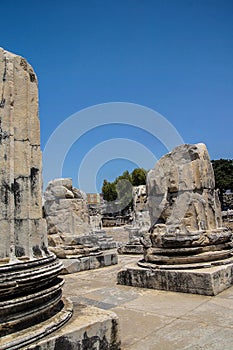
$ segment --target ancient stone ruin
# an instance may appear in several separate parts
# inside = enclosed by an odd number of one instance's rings
[[[71,319],[73,308],[71,301],[62,297],[61,287],[64,281],[58,276],[62,270],[62,265],[56,256],[48,250],[47,237],[45,222],[42,217],[41,172],[42,166],[40,144],[40,131],[38,115],[38,97],[37,78],[31,66],[21,57],[0,49],[0,177],[0,327],[0,350],[31,349],[37,350],[48,349],[52,350],[76,348],[82,350],[89,349],[88,344],[93,343],[97,346],[104,343],[109,348],[119,349],[118,327],[116,316],[112,313],[105,313],[101,310],[91,309],[83,306],[74,310],[75,317]],[[69,326],[63,325],[70,319]],[[79,322],[75,321],[79,315]]]
[[[133,186],[133,211],[132,215],[133,217],[132,224],[125,227],[125,229],[129,236],[129,240],[126,244],[122,244],[118,249],[118,254],[143,254],[143,243],[142,245],[141,240],[144,234],[149,231],[150,225],[150,221],[148,205],[147,200],[147,196],[146,185],[142,185],[138,186]]]
[[[44,194],[45,203],[44,204],[44,214],[47,222],[48,230],[48,241],[50,250],[54,252],[63,262],[64,267],[62,273],[72,273],[90,269],[98,268],[112,265],[117,263],[117,254],[115,252],[103,252],[103,250],[115,248],[116,244],[111,237],[107,237],[104,231],[93,231],[90,222],[90,218],[86,200],[86,194],[72,186],[72,179],[66,178],[61,178],[50,181]]]
[[[232,255],[233,251],[232,232],[228,229],[222,227],[221,210],[219,199],[215,187],[214,173],[205,144],[197,144],[195,145],[182,145],[176,148],[170,153],[161,158],[156,164],[154,169],[149,172],[147,180],[148,201],[151,223],[151,228],[142,241],[144,248],[144,259],[139,262],[137,268],[130,268],[119,273],[118,278],[119,283],[152,288],[211,295],[215,295],[229,286],[233,283],[233,260]]]
[[[94,246],[89,249],[81,244],[80,236],[81,237],[88,235],[90,231],[89,216],[85,199],[85,194],[78,190],[72,186],[72,180],[67,178],[68,179],[57,179],[50,181],[44,194],[45,203],[44,204],[44,211],[48,229],[48,242],[51,250],[60,258],[65,258],[71,255],[88,255],[91,253],[99,254],[99,246]]]
[[[38,113],[38,101],[37,78],[31,66],[22,58],[0,48],[0,74],[2,78],[0,82],[1,99],[0,110],[0,230],[1,234],[0,247],[0,320],[1,349],[15,349],[27,345],[33,341],[46,335],[62,325],[71,317],[72,311],[71,304],[61,298],[62,294],[61,289],[63,282],[58,276],[62,269],[62,265],[53,253],[48,252],[46,232],[42,217],[41,188],[41,172],[42,166],[40,144],[40,137]],[[29,332],[24,331],[31,327]]]
[[[104,230],[94,230],[90,224],[90,217],[86,199],[86,194],[78,189],[72,186],[72,179],[68,178],[63,178],[50,181],[44,194],[45,203],[44,204],[44,212],[48,228],[48,242],[51,250],[60,258],[65,258],[71,255],[81,255],[98,254],[102,250],[111,249],[116,247],[116,242],[113,241],[112,237],[107,237]]]

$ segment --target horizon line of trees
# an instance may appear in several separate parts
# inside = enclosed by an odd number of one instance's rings
[[[124,197],[129,191],[129,189],[130,183],[132,187],[133,186],[145,185],[146,184],[146,180],[147,172],[145,169],[141,168],[135,168],[130,174],[128,170],[127,170],[123,172],[123,174],[119,176],[112,182],[110,182],[105,179],[104,178],[102,189],[103,199],[109,202],[115,201],[118,197]]]
[[[142,168],[135,168],[130,174],[128,170],[123,172],[123,174],[119,176],[112,182],[110,182],[104,179],[102,189],[103,199],[107,201],[107,202],[111,202],[117,200],[119,194],[124,195],[126,190],[125,188],[127,180],[132,186],[146,185],[146,177],[148,171]],[[215,160],[211,160],[214,172],[215,180],[215,188],[220,190],[220,196],[227,190],[231,190],[233,193],[233,159],[221,159]],[[125,179],[126,181],[121,181]]]

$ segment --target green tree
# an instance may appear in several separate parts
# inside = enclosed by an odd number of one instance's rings
[[[131,183],[132,183],[132,179],[131,175],[128,170],[127,170],[123,172],[123,174],[117,177],[114,182],[116,184],[121,180],[126,180],[130,182]]]
[[[127,211],[128,209],[133,207],[132,186],[137,186],[146,184],[146,175],[147,173],[145,169],[141,168],[137,168],[130,174],[128,170],[124,171],[122,175],[118,176],[113,182],[109,182],[105,179],[103,183],[102,189],[103,199],[107,201],[107,202],[113,202],[109,204],[112,210],[108,209],[109,211],[120,212]]]
[[[109,202],[109,201],[113,201],[116,200],[117,196],[116,185],[117,184],[109,182],[105,179],[103,183],[102,189],[103,199]]]
[[[134,186],[145,185],[146,183],[146,177],[147,173],[145,169],[141,168],[138,168],[134,169],[131,175],[132,179],[132,185]]]
[[[215,187],[220,190],[221,194],[222,193],[229,189],[233,191],[233,160],[225,159],[221,159],[217,160],[212,160],[212,164],[215,176]]]

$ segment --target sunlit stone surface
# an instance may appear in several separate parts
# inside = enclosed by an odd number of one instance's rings
[[[136,269],[130,268],[119,273],[118,278],[119,283],[150,288],[214,295],[228,287],[233,283],[233,251],[232,232],[222,226],[221,211],[218,195],[215,189],[215,182],[214,175],[208,152],[204,144],[189,145],[185,144],[177,147],[170,153],[161,158],[156,164],[154,169],[149,172],[147,180],[148,201],[151,223],[151,228],[142,241],[144,248],[144,259],[138,262],[140,268]]]
[[[118,254],[143,254],[143,246],[141,242],[143,235],[147,232],[150,227],[150,220],[147,200],[147,196],[146,185],[133,186],[133,201],[134,205],[133,214],[133,220],[132,225],[126,226],[126,230],[129,236],[129,242],[126,244],[122,244],[118,249]]]
[[[154,169],[149,172],[147,183],[148,191],[148,201],[152,227],[151,225],[150,233],[144,243],[147,249],[145,256],[145,261],[157,263],[168,264],[196,263],[208,261],[213,261],[231,257],[232,253],[232,232],[222,227],[221,208],[217,192],[215,189],[215,181],[212,167],[205,144],[198,144],[196,145],[183,145],[176,148],[170,153],[161,158],[157,163]]]
[[[88,350],[96,348],[120,350],[120,343],[117,318],[115,314],[94,308],[75,305],[74,309],[71,301],[62,297],[61,287],[64,281],[58,277],[62,270],[62,265],[56,256],[48,250],[45,224],[42,218],[41,171],[42,166],[41,162],[40,137],[38,113],[38,102],[37,79],[32,67],[21,57],[0,49],[0,105],[0,256],[0,350],[32,349],[39,350],[64,350],[73,349]],[[74,317],[68,322],[71,317],[74,311]]]
[[[21,57],[0,49],[0,339],[0,349],[17,349],[27,345],[56,329],[66,322],[71,317],[72,311],[71,303],[62,301],[61,287],[64,282],[58,276],[62,269],[62,265],[58,260],[55,255],[49,252],[47,246],[47,237],[44,222],[42,218],[42,199],[41,192],[42,182],[41,173],[42,165],[40,145],[40,132],[38,114],[38,97],[37,78],[31,66]],[[35,331],[30,331],[30,327],[34,327],[43,321],[45,329],[39,328]]]
[[[86,194],[72,185],[72,179],[68,178],[58,178],[50,181],[44,194],[44,214],[47,222],[48,232],[48,241],[49,249],[56,254],[57,257],[60,258],[64,266],[62,272],[63,274],[79,272],[85,270],[94,269],[116,264],[118,260],[116,252],[112,251],[106,251],[116,247],[116,243],[111,236],[109,238],[104,230],[93,230],[90,224],[90,218],[86,200]]]

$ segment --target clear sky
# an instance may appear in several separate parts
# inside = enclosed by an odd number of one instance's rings
[[[1,23],[0,46],[23,56],[31,63],[37,74],[39,82],[41,133],[41,145],[43,149],[56,128],[71,115],[85,108],[95,105],[112,102],[126,102],[140,105],[153,109],[165,117],[176,129],[186,143],[205,142],[208,148],[211,159],[233,158],[232,122],[233,118],[233,1],[227,0],[78,0],[56,1],[1,0]],[[158,158],[167,152],[166,148],[145,130],[132,126],[110,123],[87,131],[73,144],[64,160],[62,175],[73,178],[73,182],[77,186],[77,176],[81,162],[91,149],[105,141],[117,138],[134,140],[146,147]],[[111,158],[111,144],[106,143],[106,165],[102,159],[101,167],[96,174],[86,173],[86,178],[96,177],[98,191],[104,178],[112,180],[126,168],[131,171],[136,165],[145,166],[143,162],[139,164],[131,159],[126,150],[125,160]],[[93,192],[93,188],[86,188],[87,184],[82,189]],[[59,151],[53,156],[59,159]]]

